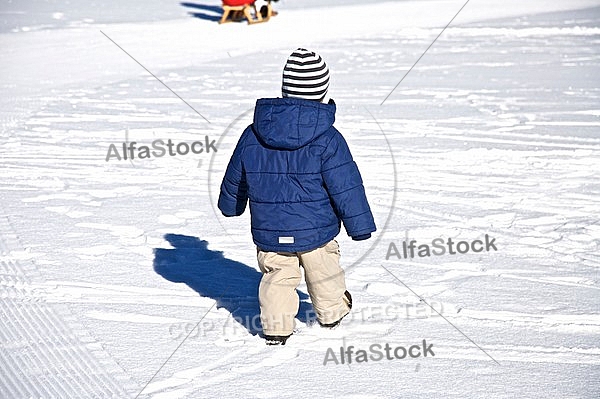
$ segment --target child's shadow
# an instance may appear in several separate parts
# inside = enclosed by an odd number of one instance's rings
[[[258,298],[258,288],[262,273],[242,263],[224,257],[221,251],[214,251],[207,248],[208,242],[195,237],[176,234],[167,234],[163,237],[175,248],[171,249],[154,248],[154,270],[165,279],[174,282],[186,284],[202,296],[211,298],[217,302],[217,308],[224,308],[230,312],[235,321],[243,326],[253,335],[261,333],[260,314]],[[311,304],[305,301],[310,297],[305,293],[298,291],[301,302],[297,318],[304,323],[312,323],[316,318]]]

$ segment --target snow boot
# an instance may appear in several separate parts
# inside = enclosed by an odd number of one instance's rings
[[[287,340],[291,335],[291,334],[286,336],[270,335],[264,335],[264,338],[266,342],[266,345],[285,345],[285,344]]]

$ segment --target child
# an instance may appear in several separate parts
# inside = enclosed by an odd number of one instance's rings
[[[308,291],[320,325],[326,327],[335,327],[349,312],[352,305],[351,295],[346,290],[344,273],[339,264],[339,247],[334,238],[339,234],[342,220],[348,234],[354,240],[367,240],[376,229],[358,168],[342,135],[333,127],[336,105],[328,96],[329,78],[328,67],[319,55],[300,47],[289,56],[283,72],[282,98],[257,100],[253,124],[246,128],[238,142],[228,166],[222,183],[218,205],[224,216],[238,216],[242,214],[249,199],[253,240],[257,247],[259,267],[263,273],[259,288],[260,317],[267,344],[284,344],[294,330],[294,320],[299,308],[299,299],[296,289],[301,280],[300,265],[304,268]]]

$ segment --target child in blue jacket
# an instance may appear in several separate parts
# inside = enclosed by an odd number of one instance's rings
[[[348,234],[354,240],[367,240],[376,229],[358,168],[342,135],[334,127],[336,104],[328,98],[329,68],[318,54],[299,48],[289,56],[283,72],[282,98],[257,100],[253,123],[246,128],[238,142],[227,168],[221,187],[218,205],[224,216],[239,216],[244,212],[248,199],[250,204],[252,236],[258,252],[258,263],[263,275],[259,288],[259,298],[263,331],[267,344],[284,344],[294,330],[294,320],[299,308],[299,299],[296,289],[301,280],[300,265],[304,268],[307,287],[319,323],[325,327],[335,327],[349,312],[352,305],[351,297],[346,289],[344,273],[339,264],[339,247],[335,237],[339,234],[342,221]]]

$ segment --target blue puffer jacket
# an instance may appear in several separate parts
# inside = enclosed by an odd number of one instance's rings
[[[245,130],[238,142],[226,171],[221,187],[218,206],[225,216],[239,216],[244,212],[248,198],[250,203],[252,236],[257,247],[265,251],[282,252],[300,252],[314,249],[330,241],[340,232],[340,220],[344,223],[348,235],[355,239],[369,238],[376,229],[373,217],[367,201],[359,170],[342,135],[333,126],[336,108],[335,103],[324,104],[309,100],[286,98],[258,99],[255,109],[254,123]]]

